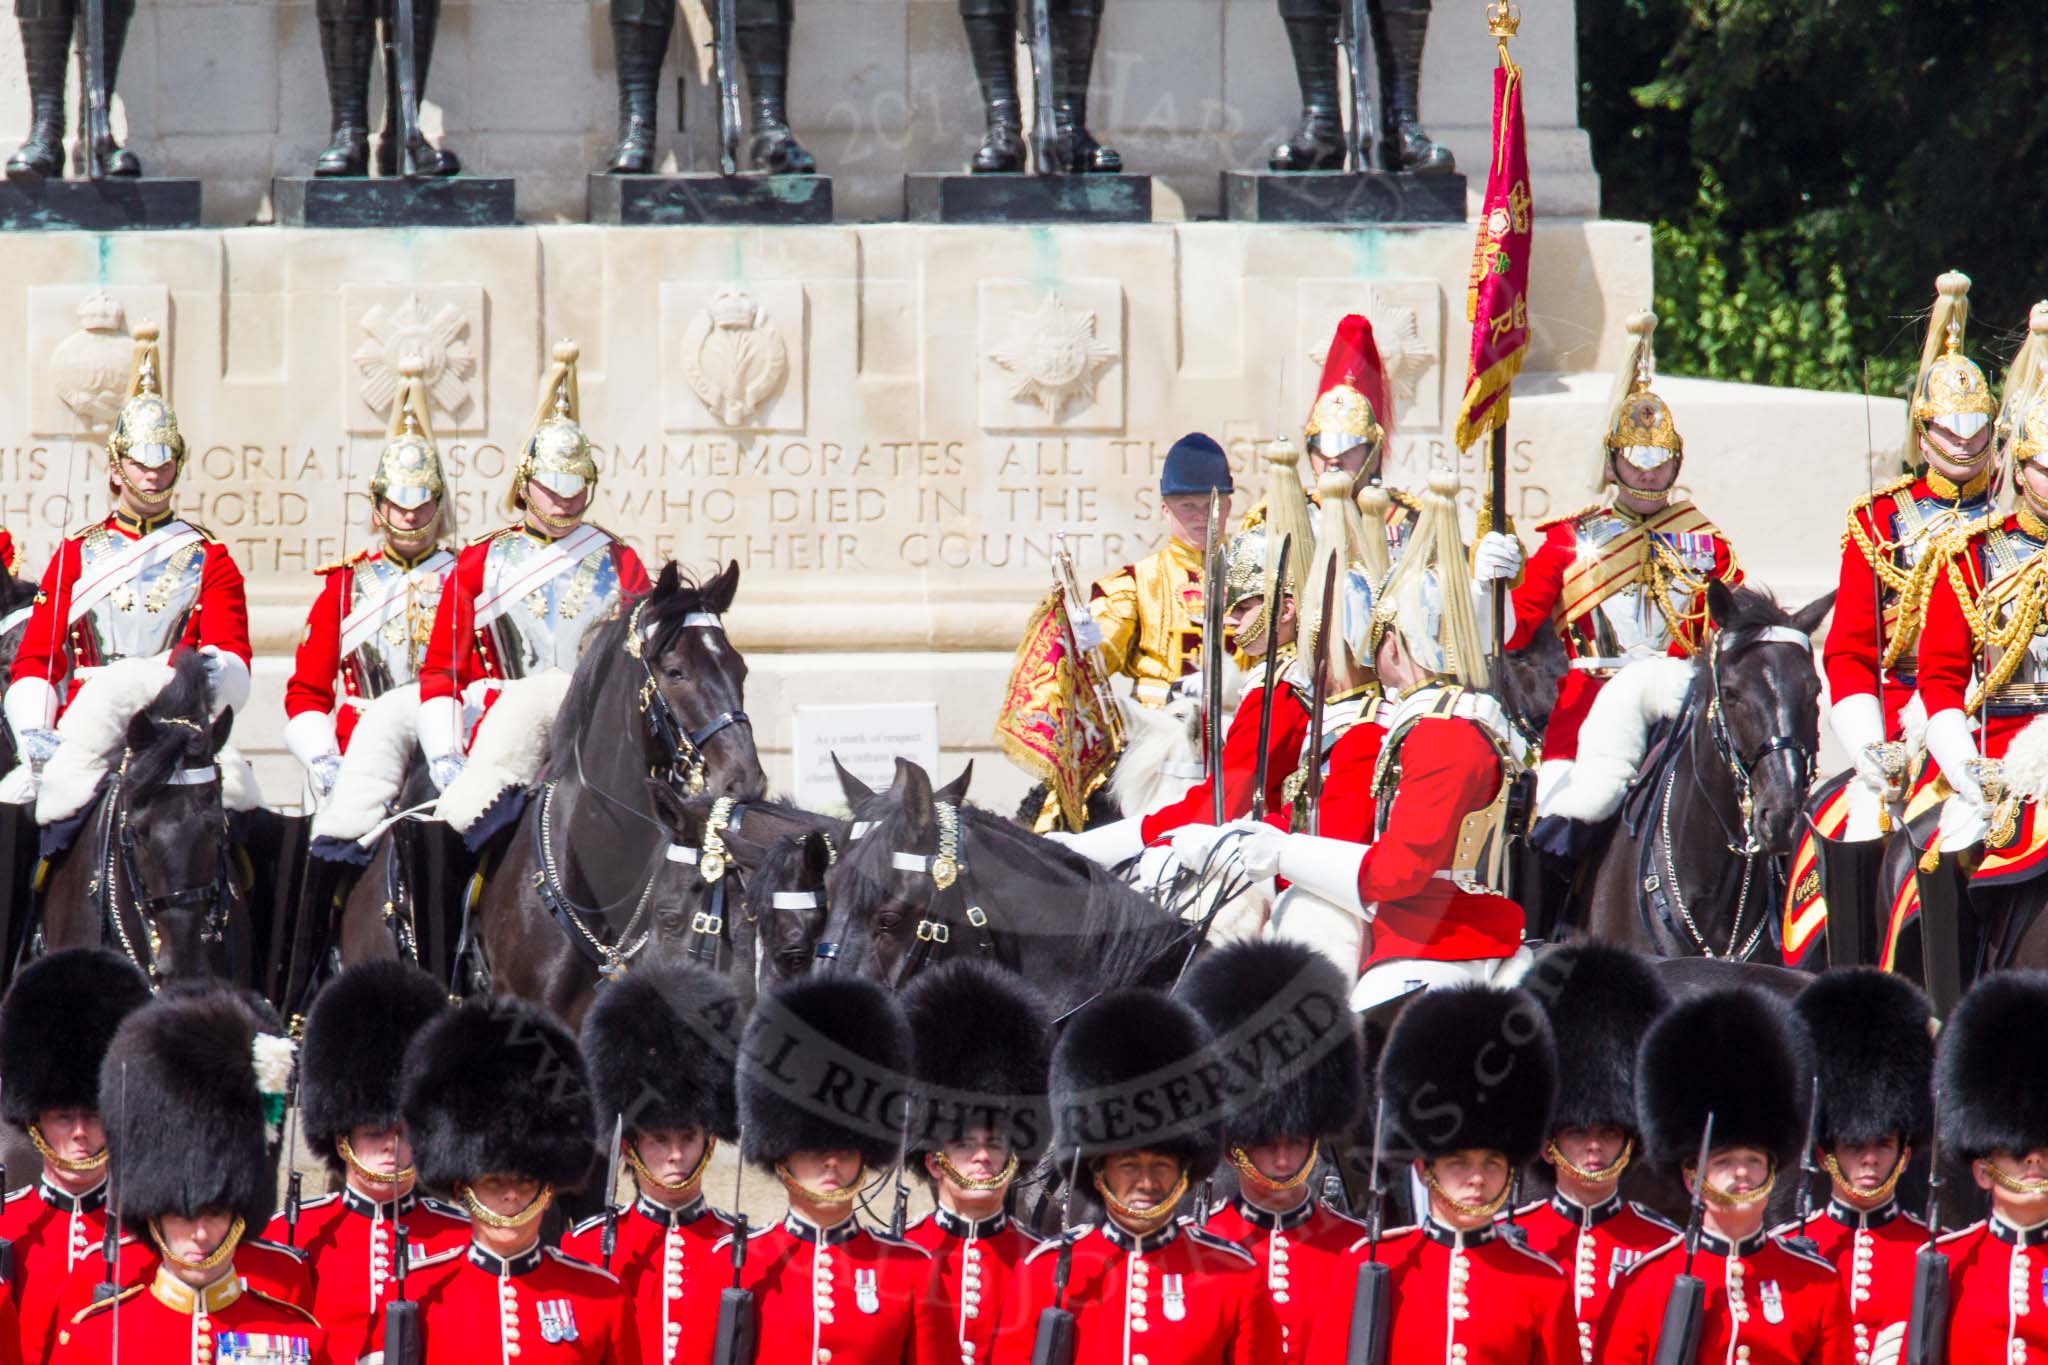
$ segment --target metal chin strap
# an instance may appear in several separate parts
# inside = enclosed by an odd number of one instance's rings
[[[638,706],[653,739],[668,753],[667,780],[692,795],[705,790],[707,761],[702,747],[722,731],[734,725],[751,725],[750,718],[741,710],[724,711],[693,731],[684,727],[658,685],[652,661],[647,657],[640,619],[649,599],[643,598],[632,608],[624,650],[642,666],[643,681],[638,693]],[[683,627],[723,630],[721,617],[711,613],[693,612],[684,616]]]

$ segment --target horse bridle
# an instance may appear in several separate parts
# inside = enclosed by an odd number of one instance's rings
[[[232,892],[230,876],[231,855],[220,769],[217,762],[206,767],[180,768],[164,780],[166,786],[213,786],[218,835],[215,875],[208,883],[150,895],[140,894],[143,883],[136,858],[135,837],[129,822],[128,767],[133,750],[124,751],[99,826],[98,872],[87,889],[99,913],[111,927],[126,956],[156,984],[161,981],[153,919],[161,912],[200,904],[209,907],[201,941],[214,944],[225,944],[227,908]],[[124,922],[119,887],[124,879],[130,890],[129,905],[140,918],[145,932],[144,951],[139,951]],[[194,722],[178,719],[167,722],[198,729]]]
[[[1708,709],[1709,731],[1720,759],[1735,784],[1742,825],[1742,844],[1729,841],[1729,852],[1752,859],[1764,850],[1756,826],[1754,788],[1756,771],[1776,753],[1789,753],[1794,760],[1793,789],[1804,790],[1811,781],[1817,757],[1813,749],[1792,735],[1782,734],[1769,739],[1754,756],[1744,760],[1728,727],[1723,700],[1721,657],[1728,636],[1717,633],[1709,650],[1708,674],[1713,693]],[[1804,633],[1788,626],[1769,626],[1739,640],[1742,645],[1774,643],[1798,645],[1810,655],[1812,643]]]
[[[676,715],[655,676],[653,661],[647,657],[640,619],[649,599],[644,598],[632,608],[624,650],[642,666],[643,680],[638,693],[638,707],[652,738],[667,754],[666,780],[693,795],[705,790],[708,761],[702,747],[731,725],[752,725],[744,710],[725,710],[695,730],[687,729]],[[684,616],[683,627],[723,630],[721,617],[711,612],[691,612]]]
[[[988,916],[973,896],[973,880],[962,848],[960,807],[952,801],[935,801],[933,812],[938,835],[936,852],[928,855],[914,850],[891,850],[891,869],[928,878],[931,890],[908,951],[886,984],[893,990],[901,990],[918,971],[950,950],[956,922],[973,932],[980,959],[995,962],[996,948]],[[823,939],[814,948],[815,961],[832,961],[840,957],[841,945]],[[849,839],[856,842],[874,829],[873,822],[856,822]]]

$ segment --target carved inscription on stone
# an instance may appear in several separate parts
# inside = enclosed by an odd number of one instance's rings
[[[342,316],[349,331],[346,350],[355,373],[353,401],[349,405],[349,430],[379,434],[386,429],[398,383],[400,362],[410,355],[421,362],[436,435],[484,430],[487,424],[483,356],[484,291],[480,285],[433,285],[409,286],[349,286],[343,290]]]

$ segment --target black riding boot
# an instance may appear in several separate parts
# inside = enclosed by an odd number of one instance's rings
[[[359,177],[367,174],[369,162],[368,86],[375,43],[375,23],[369,18],[322,19],[319,23],[319,35],[330,101],[331,119],[331,142],[315,161],[314,175],[324,177]]]
[[[961,16],[986,112],[987,134],[971,163],[971,170],[978,173],[1015,172],[1024,170],[1024,149],[1014,43],[1016,17],[1013,4],[997,0],[961,0]]]
[[[439,0],[417,0],[414,10],[415,76],[420,98],[424,101],[440,14]],[[453,176],[460,173],[460,161],[453,152],[432,146],[420,132],[412,149],[414,163],[420,175],[440,177]],[[395,108],[387,108],[385,124],[378,141],[376,157],[379,174],[389,176],[399,172],[397,149],[397,119]],[[395,62],[393,71],[387,74],[387,89],[396,92]],[[392,58],[391,50],[387,48],[387,60]],[[395,17],[389,20],[395,27]]]
[[[1098,143],[1087,128],[1088,87],[1099,31],[1099,10],[1083,10],[1079,5],[1057,17],[1056,38],[1060,39],[1055,57],[1054,119],[1057,136],[1057,169],[1070,173],[1118,173],[1123,169],[1122,157],[1112,148]]]
[[[63,175],[66,77],[73,27],[70,18],[22,18],[18,20],[24,54],[31,107],[31,126],[27,137],[5,166],[9,179],[35,180]]]
[[[1388,170],[1425,174],[1448,174],[1456,168],[1451,150],[1433,141],[1419,124],[1419,86],[1431,0],[1372,0],[1370,19],[1382,98],[1383,163]]]
[[[1301,122],[1295,133],[1276,148],[1269,159],[1270,169],[1280,172],[1342,170],[1346,153],[1342,116],[1339,108],[1336,40],[1340,24],[1334,12],[1319,4],[1307,7],[1283,2],[1281,10],[1292,53],[1302,100]]]
[[[662,65],[673,27],[673,7],[658,11],[668,22],[644,23],[613,20],[612,27],[616,45],[619,104],[619,132],[617,145],[608,169],[613,174],[645,174],[653,171],[658,137],[658,93]]]
[[[753,169],[773,174],[815,174],[816,159],[797,142],[787,122],[786,99],[788,66],[793,6],[778,4],[774,22],[745,22],[737,28],[738,45],[746,77],[752,110],[748,156]]]

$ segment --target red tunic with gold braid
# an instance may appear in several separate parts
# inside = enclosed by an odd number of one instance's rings
[[[251,1287],[274,1299],[311,1312],[314,1298],[313,1282],[304,1254],[280,1243],[246,1236],[236,1247],[233,1257],[236,1273]],[[59,1294],[56,1323],[60,1327],[92,1304],[97,1290],[108,1281],[99,1246],[95,1246],[93,1255],[75,1263]],[[147,1286],[156,1275],[162,1261],[153,1244],[124,1233],[118,1241],[116,1283],[125,1288]]]
[[[639,1365],[641,1357],[630,1303],[615,1276],[540,1244],[510,1258],[501,1258],[473,1243],[428,1259],[412,1271],[407,1284],[408,1297],[417,1303],[425,1360],[475,1362],[484,1365]]]
[[[19,1308],[18,1337],[23,1358],[39,1361],[46,1358],[57,1328],[60,1299],[73,1270],[82,1263],[101,1268],[107,1192],[105,1181],[85,1195],[72,1196],[40,1181],[8,1194],[0,1215],[0,1236],[12,1244],[12,1298]]]
[[[1567,1283],[1558,1265],[1503,1233],[1498,1222],[1478,1231],[1458,1233],[1428,1219],[1420,1226],[1391,1233],[1381,1239],[1376,1258],[1389,1267],[1391,1310],[1388,1362],[1441,1361],[1464,1365],[1577,1365]],[[1361,1238],[1335,1272],[1331,1290],[1312,1320],[1307,1358],[1311,1365],[1344,1365],[1348,1351],[1357,1268],[1368,1256],[1368,1244]]]
[[[180,646],[214,646],[248,665],[252,655],[244,580],[227,547],[205,530],[169,515],[140,523],[118,512],[64,538],[46,571],[9,675],[11,682],[33,677],[49,682],[57,691],[60,709],[74,691],[78,670],[126,658],[159,654]],[[79,602],[78,620],[72,620],[75,591],[92,596]],[[147,538],[152,548],[135,549]]]
[[[1529,1248],[1549,1258],[1564,1270],[1571,1284],[1570,1303],[1580,1361],[1585,1365],[1595,1365],[1594,1346],[1600,1318],[1614,1287],[1631,1265],[1666,1244],[1680,1230],[1652,1211],[1614,1195],[1594,1207],[1582,1206],[1560,1194],[1517,1210],[1515,1220]]]
[[[1001,1212],[977,1222],[940,1208],[906,1230],[905,1239],[932,1255],[933,1293],[942,1300],[946,1319],[957,1335],[962,1365],[985,1365],[993,1359],[997,1333],[1023,1292],[1019,1283],[1020,1267],[1041,1241]]]
[[[1063,1305],[1076,1316],[1076,1365],[1263,1365],[1283,1358],[1280,1324],[1263,1281],[1248,1252],[1208,1231],[1178,1221],[1140,1238],[1112,1222],[1072,1229],[1071,1271]],[[996,1342],[997,1365],[1027,1365],[1032,1360],[1035,1325],[1042,1309],[1052,1306],[1060,1243],[1048,1240],[1026,1259],[1021,1312]]]
[[[754,1293],[757,1324],[757,1360],[791,1365],[951,1365],[960,1358],[954,1327],[933,1287],[932,1258],[921,1248],[876,1234],[851,1217],[832,1229],[821,1229],[793,1214],[749,1237],[742,1283]]]
[[[1286,784],[1299,763],[1302,746],[1307,741],[1310,719],[1299,663],[1291,660],[1278,671],[1268,743],[1266,808],[1275,813],[1287,805]],[[1244,693],[1231,717],[1225,736],[1222,760],[1223,811],[1226,822],[1249,814],[1257,779],[1260,728],[1264,691],[1260,686]],[[1148,845],[1185,826],[1214,824],[1213,794],[1216,779],[1213,775],[1190,788],[1180,799],[1142,818],[1140,829]]]
[[[1698,1357],[1702,1361],[1746,1361],[1750,1365],[1855,1365],[1847,1299],[1834,1265],[1761,1231],[1737,1245],[1703,1234],[1690,1272],[1705,1284],[1703,1328]],[[1674,1238],[1632,1266],[1610,1298],[1597,1339],[1598,1359],[1605,1365],[1648,1365],[1653,1360],[1666,1303],[1686,1260],[1683,1238]]]
[[[613,1254],[608,1269],[618,1278],[627,1297],[638,1335],[640,1358],[648,1365],[696,1365],[709,1359],[715,1341],[720,1295],[731,1282],[731,1264],[714,1249],[734,1231],[735,1222],[700,1198],[674,1210],[641,1197],[619,1214]],[[562,1242],[563,1252],[591,1265],[603,1265],[603,1215],[579,1223]]]
[[[1882,668],[1882,704],[1887,740],[1901,736],[1899,715],[1919,684],[1917,656],[1933,589],[1945,558],[1944,538],[1961,527],[1984,517],[1991,508],[1986,478],[1961,490],[1936,474],[1903,477],[1858,500],[1847,515],[1832,626],[1821,650],[1830,699],[1879,694]],[[1882,642],[1880,638],[1879,592],[1882,596]]]
[[[308,615],[284,698],[287,719],[309,712],[334,713],[335,738],[344,753],[364,704],[389,689],[413,682],[446,579],[455,566],[455,556],[437,548],[409,565],[393,559],[386,548],[377,548],[321,569],[322,588]],[[344,623],[355,638],[344,646]]]
[[[1538,526],[1545,535],[1511,594],[1513,618],[1509,649],[1525,648],[1539,629],[1554,629],[1575,661],[1562,680],[1542,746],[1545,760],[1574,758],[1580,728],[1603,682],[1624,664],[1642,657],[1689,656],[1701,644],[1707,621],[1705,594],[1709,581],[1740,584],[1743,574],[1723,535],[1689,502],[1676,502],[1644,518],[1602,504]]]
[[[1949,1258],[1949,1365],[2033,1365],[2048,1358],[2048,1228],[2017,1229],[1996,1216],[1941,1238],[1939,1247]]]
[[[468,1220],[456,1207],[408,1194],[394,1203],[374,1203],[351,1188],[305,1203],[295,1232],[281,1213],[266,1229],[265,1240],[277,1246],[292,1241],[303,1256],[314,1286],[309,1307],[327,1334],[327,1360],[347,1365],[382,1349],[384,1305],[394,1294],[395,1224],[404,1224],[409,1266],[468,1242],[472,1231]]]
[[[1807,1218],[1803,1235],[1815,1244],[1821,1255],[1835,1266],[1848,1295],[1853,1345],[1859,1365],[1864,1365],[1883,1331],[1908,1320],[1918,1252],[1929,1242],[1926,1225],[1900,1208],[1896,1198],[1875,1210],[1860,1211],[1836,1199]]]
[[[1312,1198],[1286,1214],[1272,1214],[1237,1198],[1217,1210],[1205,1225],[1207,1231],[1243,1249],[1255,1262],[1261,1286],[1280,1324],[1283,1359],[1305,1359],[1311,1319],[1328,1308],[1329,1296],[1337,1291],[1335,1279],[1340,1269],[1348,1273],[1354,1264],[1347,1253],[1366,1231],[1365,1225]]]
[[[146,1361],[153,1365],[225,1365],[254,1360],[310,1361],[321,1356],[325,1335],[316,1320],[303,1308],[270,1295],[248,1283],[240,1272],[239,1253],[225,1276],[203,1290],[194,1290],[163,1270],[144,1284],[131,1285],[107,1301],[90,1304],[60,1328],[51,1365],[102,1365]]]

